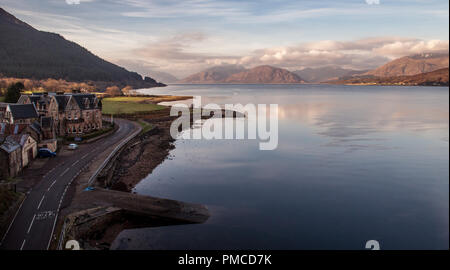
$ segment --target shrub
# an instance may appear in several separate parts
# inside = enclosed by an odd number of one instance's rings
[[[115,86],[111,86],[106,88],[106,93],[110,95],[111,96],[120,96],[122,95],[122,91],[118,88],[120,87]]]
[[[10,103],[16,103],[20,97],[21,93],[21,89],[22,91],[24,88],[24,84],[21,82],[17,82],[15,83],[10,85],[7,89],[5,96],[5,102]]]

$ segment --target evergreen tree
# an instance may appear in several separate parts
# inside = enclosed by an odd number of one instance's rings
[[[25,89],[24,88],[24,84],[22,82],[18,82],[10,85],[7,89],[5,97],[5,102],[10,103],[16,103],[20,97],[21,95],[21,90]]]

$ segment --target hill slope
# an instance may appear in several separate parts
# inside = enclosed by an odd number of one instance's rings
[[[304,82],[301,77],[287,70],[266,65],[264,66],[260,66],[250,69],[245,69],[244,67],[237,65],[228,65],[224,66],[219,66],[207,69],[207,70],[194,74],[178,82],[181,83],[212,83],[210,84],[219,83],[227,83],[250,84],[279,84],[302,83]]]
[[[176,83],[179,79],[173,75],[169,73],[158,71],[149,71],[147,74],[156,80],[156,81],[164,83]]]
[[[228,77],[225,81],[227,83],[241,83],[260,84],[258,83],[267,84],[290,84],[303,83],[304,81],[301,77],[287,70],[266,65],[263,65],[238,73],[232,75]]]
[[[43,79],[50,78],[60,79],[64,79],[68,81],[91,81],[108,82],[120,85],[130,85],[134,87],[142,87],[163,86],[163,84],[159,84],[151,78],[147,77],[143,80],[141,76],[134,72],[130,72],[123,68],[106,61],[93,54],[86,49],[73,42],[67,40],[58,34],[40,31],[19,20],[1,8],[0,9],[0,73],[9,77]]]
[[[323,82],[331,80],[335,80],[341,77],[351,76],[367,72],[367,70],[363,71],[358,70],[346,69],[335,66],[324,66],[326,67],[314,68],[306,68],[302,70],[292,71],[298,75],[307,82],[312,83],[316,83]]]
[[[390,85],[409,85],[432,86],[449,86],[449,68],[442,68],[434,71],[412,75],[399,76],[383,77],[356,77],[346,80],[341,80],[332,82],[338,84],[367,84]]]
[[[382,66],[361,75],[380,77],[400,76],[407,75],[414,75],[429,72],[447,67],[449,66],[449,55],[440,53],[425,53],[411,56],[407,56],[399,58],[387,63]]]
[[[201,72],[196,73],[185,78],[179,81],[179,83],[207,84],[210,83],[224,83],[227,78],[232,75],[247,70],[243,66],[235,65],[225,65],[219,66],[209,68]]]

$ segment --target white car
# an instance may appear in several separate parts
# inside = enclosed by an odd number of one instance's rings
[[[73,143],[71,144],[69,144],[68,149],[73,150],[77,149],[78,147],[78,145]]]

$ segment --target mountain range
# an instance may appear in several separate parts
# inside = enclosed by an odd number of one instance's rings
[[[274,83],[278,84],[289,83],[317,83],[358,82],[356,81],[365,82],[370,81],[374,82],[397,83],[404,81],[408,84],[423,84],[430,85],[434,84],[429,80],[437,79],[436,84],[438,85],[445,84],[445,70],[435,73],[430,73],[437,70],[448,68],[449,64],[449,53],[423,53],[395,59],[373,70],[359,70],[347,69],[336,66],[328,66],[316,68],[307,68],[300,70],[290,71],[283,69],[266,65],[248,69],[238,65],[226,65],[213,67],[192,75],[178,82],[179,83],[207,84],[222,83]],[[423,76],[410,77],[404,77],[429,73]],[[444,75],[444,79],[438,76],[436,74]],[[398,80],[393,77],[400,77]]]
[[[417,54],[415,55],[402,57],[389,62],[375,69],[362,74],[360,75],[364,76],[387,77],[397,76],[414,75],[422,73],[425,73],[440,69],[445,68],[449,66],[449,53],[423,53],[421,54]]]
[[[342,80],[338,80],[330,83],[339,84],[361,84],[370,85],[374,84],[381,85],[392,85],[429,86],[449,86],[449,67],[440,69],[429,72],[421,73],[413,75],[391,76],[387,76],[381,77],[377,76],[363,77],[355,77],[347,79]]]
[[[179,81],[179,83],[205,84],[212,83],[225,83],[226,79],[232,75],[241,72],[246,71],[246,68],[240,65],[224,65],[212,67],[200,72],[191,75]]]
[[[0,8],[0,76],[20,78],[43,79],[51,78],[77,82],[90,82],[102,89],[112,85],[123,87],[128,85],[137,88],[165,86],[149,76],[144,78],[136,72],[131,72],[124,68],[104,60],[77,44],[66,39],[58,34],[38,30]],[[410,84],[418,83],[433,84],[430,80],[437,79],[436,84],[442,84],[445,79],[445,69],[435,73],[429,73],[449,66],[449,53],[423,53],[399,58],[370,71],[346,69],[336,66],[328,66],[291,71],[281,68],[265,65],[248,69],[240,65],[224,65],[212,67],[179,80],[166,72],[152,71],[142,67],[138,71],[156,78],[160,81],[171,83],[211,84],[220,83],[253,84],[288,84],[329,82],[333,83],[340,82],[344,83],[349,81],[399,83],[406,80]],[[136,65],[129,62],[126,66],[138,69]],[[408,78],[403,76],[413,76],[420,74],[426,75]],[[397,80],[393,77],[402,77]]]
[[[180,83],[223,83],[246,84],[293,84],[304,83],[304,80],[300,76],[285,69],[283,69],[266,65],[259,66],[249,69],[245,69],[244,67],[236,65],[227,65],[225,66],[217,66],[192,75],[180,81]]]
[[[110,85],[124,86],[129,85],[135,88],[161,86],[165,84],[158,83],[153,79],[149,77],[142,78],[138,73],[129,71],[124,68],[104,60],[77,44],[67,40],[59,34],[41,31],[36,29],[15,17],[0,7],[0,74],[7,77],[23,78],[44,79],[51,78],[79,82],[96,82],[104,87]]]
[[[326,67],[312,68],[307,68],[300,70],[293,71],[293,73],[297,74],[307,82],[310,83],[317,83],[329,81],[338,79],[342,77],[349,77],[367,72],[369,70],[360,70],[346,69],[336,66],[324,66]]]

